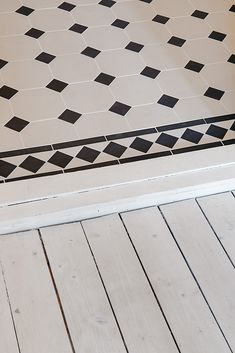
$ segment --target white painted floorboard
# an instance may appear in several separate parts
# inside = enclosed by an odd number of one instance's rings
[[[161,215],[157,208],[149,208],[132,212],[122,214],[122,218],[128,230],[129,234],[162,307],[182,353],[196,353],[215,352],[213,353],[229,352],[229,349],[209,309],[174,240]]]
[[[171,230],[200,286],[217,320],[233,351],[235,350],[235,274],[234,269],[226,254],[218,241],[206,219],[197,204],[195,200],[188,200],[163,206],[162,205],[161,209]]]
[[[235,268],[235,198],[232,193],[223,193],[221,194],[211,195],[211,196],[199,198],[198,202],[209,222],[214,230],[216,235],[230,258]]]
[[[55,280],[60,296],[71,335],[74,347],[77,353],[104,353],[106,352],[119,353],[127,352],[122,340],[110,306],[100,279],[80,223],[71,224],[47,228],[41,230],[42,236]]]
[[[235,353],[235,315],[234,226],[234,197],[231,192],[189,200],[118,214],[26,232],[0,236],[0,352],[7,353]]]

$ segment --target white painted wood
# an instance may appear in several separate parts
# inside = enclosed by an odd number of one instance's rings
[[[232,193],[223,193],[200,198],[197,200],[202,209],[220,241],[223,245],[230,258],[235,266],[235,199]]]
[[[12,321],[10,308],[4,281],[1,265],[0,266],[0,346],[1,352],[8,353],[19,353],[17,342],[14,330],[13,322]]]
[[[142,210],[134,211],[122,214],[122,218],[126,226],[134,245],[146,271],[163,309],[172,330],[179,345],[181,353],[221,353],[230,352],[229,348],[216,323],[186,264],[169,231],[160,213],[157,208],[148,208]]]
[[[84,229],[89,241],[100,271],[114,310],[128,348],[129,353],[174,353],[178,352],[149,285],[139,262],[129,240],[121,221],[117,214],[83,222]]]
[[[36,231],[31,232],[6,236],[0,238],[0,260],[3,267],[6,284],[8,291],[21,352],[22,353],[72,353],[71,347],[69,342],[62,317],[42,249],[40,240]]]
[[[200,177],[200,172],[209,168],[223,167],[229,165],[235,165],[234,158],[235,146],[231,145],[198,151],[171,156],[125,164],[106,167],[53,176],[26,180],[9,183],[0,184],[0,206],[2,206],[47,198],[53,198],[74,193],[80,193],[120,185],[148,180],[156,178],[169,177],[173,175],[196,171]]]
[[[174,235],[201,287],[231,347],[234,352],[235,349],[235,273],[232,265],[210,227],[197,204],[195,200],[189,200],[160,207]]]
[[[34,228],[82,220],[112,213],[122,212],[139,208],[177,201],[188,198],[192,198],[235,189],[235,165],[232,164],[225,167],[212,168],[201,170],[200,173],[196,172],[183,173],[136,182],[99,189],[92,189],[86,192],[63,195],[53,198],[44,199],[33,202],[8,206],[0,208],[0,234],[4,234],[28,230]]]
[[[66,225],[41,229],[43,240],[60,297],[73,343],[76,353],[124,353],[126,350],[124,345],[103,287],[84,234],[80,222]]]

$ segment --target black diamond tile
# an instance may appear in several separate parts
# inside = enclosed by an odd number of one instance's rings
[[[212,31],[210,35],[209,34],[209,38],[219,41],[223,41],[225,39],[226,35],[226,34],[220,32]]]
[[[128,26],[129,22],[119,19],[117,19],[110,25],[112,25],[119,28],[124,29]]]
[[[0,89],[0,97],[2,97],[8,99],[12,98],[18,91],[10,87],[4,85],[4,87],[3,85]]]
[[[16,11],[17,13],[27,16],[31,14],[34,10],[34,9],[24,6],[21,7],[17,10]]]
[[[76,5],[66,2],[63,2],[62,4],[57,7],[66,11],[70,11],[76,7]]]
[[[178,140],[178,138],[165,133],[162,133],[156,141],[156,143],[157,143],[166,147],[173,148],[176,143]]]
[[[139,0],[146,3],[150,3],[154,0]]]
[[[0,160],[0,176],[4,177],[5,178],[6,178],[15,170],[16,166],[10,163],[3,160]]]
[[[222,139],[224,138],[228,130],[222,127],[214,125],[215,124],[211,124],[207,131],[206,130],[206,134],[217,138]]]
[[[45,63],[48,64],[55,58],[55,56],[45,52],[42,52],[42,53],[38,55],[35,59],[37,60]]]
[[[199,73],[202,69],[204,66],[205,65],[194,61],[192,61],[190,60],[185,67],[186,69],[194,71]]]
[[[235,12],[235,4],[233,5],[232,5],[230,9],[228,9],[230,10],[228,11]]]
[[[64,89],[68,84],[62,81],[56,80],[58,79],[53,79],[46,87],[53,90],[58,92],[62,92]]]
[[[109,0],[102,0],[98,3],[101,5],[108,7],[112,7],[116,2],[117,1]]]
[[[191,16],[196,17],[201,19],[205,19],[208,15],[208,13],[203,11],[197,10],[195,10],[192,14]]]
[[[111,142],[110,142],[104,150],[103,152],[104,152],[117,158],[120,158],[126,150],[128,148],[117,143]]]
[[[154,79],[158,76],[161,71],[151,67],[148,66],[147,65],[141,73],[141,75],[147,76],[148,77]]]
[[[81,34],[82,33],[86,30],[87,30],[88,27],[80,24],[75,23],[74,25],[69,28],[69,30],[76,32]]]
[[[36,173],[45,163],[45,162],[37,158],[30,156],[28,156],[20,165],[20,167],[31,172]]]
[[[28,121],[22,119],[17,117],[13,117],[12,119],[5,124],[5,128],[6,127],[12,130],[19,132],[23,130],[29,123]]]
[[[171,18],[164,16],[160,15],[156,15],[153,19],[152,21],[157,22],[162,24],[166,24],[169,20]]]
[[[180,47],[184,46],[183,45],[186,41],[187,40],[178,37],[172,36],[168,42],[170,44]]]
[[[30,29],[30,30],[25,33],[25,35],[32,37],[37,39],[45,33],[46,32],[33,28]]]
[[[96,78],[95,81],[106,85],[110,85],[113,81],[115,78],[115,77],[104,73],[100,73]]]
[[[71,110],[67,109],[57,118],[59,119],[67,122],[73,124],[81,117],[81,114]]]
[[[99,156],[100,152],[91,148],[87,147],[83,147],[77,155],[76,157],[91,163],[93,163],[98,156]]]
[[[131,108],[131,107],[125,104],[119,102],[115,102],[111,108],[108,110],[110,111],[123,116],[127,114],[127,113]]]
[[[179,99],[175,98],[176,97],[169,96],[164,94],[158,101],[157,103],[158,103],[165,106],[172,108],[175,106]]]
[[[59,167],[64,168],[66,167],[73,158],[73,157],[70,156],[61,152],[57,151],[48,161],[50,163]]]
[[[135,137],[135,139],[130,146],[132,148],[141,152],[146,153],[147,153],[149,149],[150,149],[153,144],[153,143],[147,140],[137,137],[136,139]]]
[[[225,92],[211,87],[209,87],[207,91],[203,94],[206,96],[214,99],[219,100],[221,99]]]
[[[135,52],[139,52],[143,49],[144,45],[134,42],[131,41],[131,42],[124,48]]]
[[[4,67],[8,62],[4,60],[0,59],[0,69]]]
[[[198,144],[203,136],[203,134],[199,132],[189,129],[188,130],[187,128],[181,137],[183,139],[193,143]]]
[[[228,62],[235,64],[235,56],[233,53],[228,60]]]
[[[230,130],[235,131],[235,122],[234,122],[231,127]]]
[[[95,58],[101,51],[91,47],[87,47],[80,53],[87,56],[88,56],[92,58]]]

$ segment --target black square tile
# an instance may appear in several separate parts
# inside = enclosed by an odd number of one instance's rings
[[[235,4],[233,5],[232,5],[230,9],[228,9],[230,10],[228,11],[235,12]]]
[[[226,34],[220,32],[212,31],[210,35],[209,34],[209,38],[219,41],[223,41],[225,39],[226,35]]]
[[[17,166],[3,160],[0,160],[0,176],[5,177],[3,178],[7,178],[15,169],[16,167]]]
[[[228,60],[228,62],[235,64],[235,56],[233,53]]]
[[[17,13],[27,16],[31,14],[34,10],[34,9],[24,6],[23,6],[16,10]]]
[[[119,19],[117,19],[110,25],[112,25],[119,28],[124,29],[128,26],[129,22]]]
[[[62,4],[57,7],[66,11],[70,11],[76,7],[76,5],[66,2],[63,2]]]
[[[0,69],[4,67],[8,62],[4,60],[0,59]]]
[[[156,143],[157,143],[164,146],[169,148],[173,148],[176,143],[178,140],[178,138],[165,133],[162,133],[158,138],[156,141]]]
[[[192,61],[190,60],[185,67],[186,69],[197,72],[199,73],[203,68],[204,66],[205,65],[194,61]]]
[[[206,96],[214,99],[219,100],[221,99],[225,92],[221,90],[216,89],[211,87],[209,87],[207,91],[203,94]]]
[[[116,2],[117,1],[109,0],[102,0],[98,3],[101,5],[108,7],[112,7]]]
[[[42,52],[42,53],[38,55],[35,59],[39,61],[43,62],[47,64],[49,64],[56,56],[50,54],[45,52]]]
[[[85,30],[87,30],[88,27],[80,24],[75,23],[74,25],[69,28],[69,30],[82,34]]]
[[[58,151],[47,161],[50,163],[59,167],[64,168],[66,167],[73,158],[73,157],[70,156],[64,153]]]
[[[125,116],[127,113],[131,108],[131,107],[127,105],[116,101],[109,110],[110,111],[120,115]]]
[[[187,40],[177,37],[173,36],[169,39],[168,43],[179,47],[182,47],[183,45],[186,41]]]
[[[3,85],[0,89],[0,97],[2,97],[8,99],[12,98],[18,91],[17,90],[10,87],[4,85],[4,87]]]
[[[58,79],[53,79],[46,87],[53,90],[58,92],[62,92],[68,84],[62,81],[56,80]]]
[[[134,42],[131,41],[131,42],[124,48],[135,52],[139,52],[143,49],[144,45]]]
[[[104,150],[103,152],[104,152],[117,158],[120,158],[126,150],[128,148],[117,143],[111,142],[110,142]]]
[[[146,3],[150,3],[154,0],[139,0]]]
[[[36,173],[45,163],[45,162],[37,158],[30,156],[28,156],[20,165],[20,167],[31,172]]]
[[[153,144],[154,143],[147,140],[137,137],[135,139],[130,146],[131,148],[139,151],[145,153],[147,153]]]
[[[95,81],[101,83],[105,85],[110,85],[113,81],[115,78],[115,77],[104,73],[100,73],[96,78]]]
[[[73,124],[80,118],[82,114],[76,112],[68,109],[67,109],[57,118],[59,119],[67,122]]]
[[[230,128],[231,131],[235,131],[235,121]]]
[[[156,15],[153,19],[152,21],[163,24],[166,24],[168,22],[170,18],[165,16],[160,15]]]
[[[205,19],[208,15],[208,13],[203,11],[197,10],[195,10],[192,14],[191,16],[196,17],[201,19]]]
[[[215,124],[211,124],[207,131],[206,130],[206,134],[220,139],[223,139],[228,131],[228,130],[222,127],[214,125]]]
[[[147,76],[148,77],[154,79],[158,76],[161,71],[151,67],[147,66],[146,66],[141,73],[141,75]]]
[[[180,137],[183,139],[193,143],[198,144],[203,136],[203,134],[199,132],[195,131],[191,129],[186,129],[182,136]]]
[[[22,119],[17,117],[13,117],[12,119],[5,124],[5,128],[6,127],[12,130],[19,132],[23,130],[29,123],[28,121]]]
[[[158,101],[157,103],[158,103],[165,106],[170,107],[168,108],[173,108],[179,100],[180,99],[174,98],[176,97],[169,96],[164,94]]]
[[[87,46],[89,47],[87,47],[80,53],[82,54],[92,58],[95,58],[101,51],[94,48]]]
[[[36,39],[37,39],[45,33],[46,32],[33,28],[30,29],[30,30],[25,33],[25,35],[32,37]]]
[[[98,156],[99,156],[100,152],[91,148],[84,146],[76,156],[78,158],[84,160],[88,162],[93,163]]]

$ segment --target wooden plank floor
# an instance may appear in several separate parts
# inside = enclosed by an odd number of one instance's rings
[[[231,192],[149,208],[87,220],[80,222],[3,236],[0,237],[0,350],[5,353],[183,353],[224,353],[235,352],[235,196]]]

